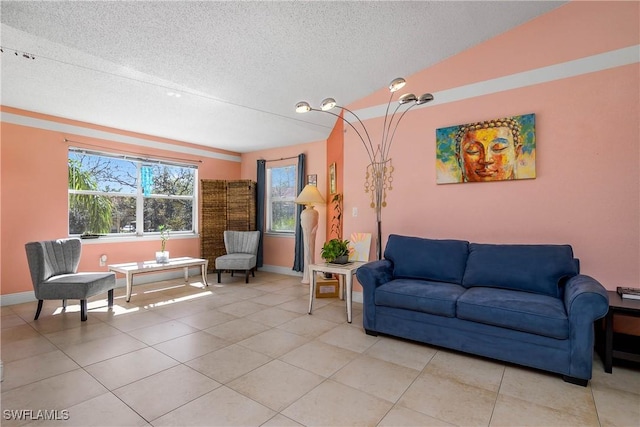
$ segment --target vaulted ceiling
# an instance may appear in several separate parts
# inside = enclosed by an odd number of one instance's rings
[[[296,101],[307,100],[316,104],[332,95],[344,106],[385,87],[392,78],[411,75],[566,3],[541,1],[339,1],[252,2],[238,1],[4,1],[0,2],[1,40],[1,101],[3,105],[241,153],[326,139],[336,120],[327,114],[295,114]]]

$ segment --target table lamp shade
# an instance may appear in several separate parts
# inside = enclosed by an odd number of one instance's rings
[[[307,184],[303,189],[295,200],[295,203],[305,205],[309,205],[324,204],[325,201],[316,186]]]

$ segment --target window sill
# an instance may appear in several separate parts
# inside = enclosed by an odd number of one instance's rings
[[[274,232],[267,232],[269,231],[263,233],[267,237],[287,238],[295,238],[295,233]]]
[[[88,245],[101,244],[143,242],[150,241],[159,241],[160,239],[159,235],[150,235],[138,236],[132,233],[132,236],[101,236],[97,238],[81,239],[83,245],[88,244]],[[200,238],[200,235],[196,233],[187,233],[183,234],[170,234],[170,240],[191,239]],[[71,237],[81,237],[76,235]]]

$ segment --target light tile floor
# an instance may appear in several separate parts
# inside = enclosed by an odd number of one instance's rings
[[[361,304],[354,304],[354,323],[346,323],[345,303],[337,299],[316,299],[313,316],[307,314],[309,288],[294,277],[258,271],[247,286],[243,278],[224,275],[223,283],[206,288],[192,276],[190,286],[179,280],[137,285],[130,303],[125,302],[123,288],[117,289],[114,310],[107,310],[105,295],[90,302],[87,322],[80,322],[77,302],[71,300],[66,312],[61,312],[60,301],[46,301],[39,321],[32,321],[37,303],[1,307],[1,355],[4,365],[1,399],[3,426],[32,425],[85,426],[300,426],[430,426],[640,426],[640,369],[614,367],[613,374],[605,374],[598,356],[594,356],[593,379],[586,388],[564,383],[560,376],[388,337],[370,337],[363,332]],[[44,409],[48,415],[69,420],[45,421]]]

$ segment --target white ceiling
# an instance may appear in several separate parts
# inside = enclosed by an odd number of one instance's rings
[[[307,100],[316,106],[325,97],[332,96],[345,106],[384,87],[395,77],[410,75],[551,10],[566,2],[526,1],[303,2],[123,1],[1,1],[1,101],[2,105],[238,152],[244,152],[327,139],[336,118],[326,114],[295,114],[296,101]],[[181,97],[169,96],[168,92],[179,93]],[[25,52],[36,59],[22,57]],[[422,87],[421,92],[434,90]]]

